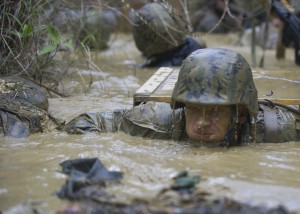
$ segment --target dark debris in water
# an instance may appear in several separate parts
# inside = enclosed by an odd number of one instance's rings
[[[120,181],[123,177],[122,172],[111,171],[107,170],[100,160],[96,158],[85,158],[81,159],[67,160],[60,164],[62,168],[63,173],[70,175],[66,182],[61,189],[57,194],[58,197],[62,199],[68,199],[73,200],[85,198],[91,196],[95,198],[104,197],[104,198],[109,197],[105,190],[107,183],[112,182],[116,182]]]
[[[262,206],[252,206],[248,204],[239,202],[225,197],[216,199],[209,198],[210,193],[195,187],[200,181],[200,176],[191,176],[187,171],[183,171],[173,178],[173,182],[169,188],[164,189],[152,200],[137,199],[130,202],[130,204],[118,202],[115,196],[106,191],[106,186],[107,182],[122,180],[122,173],[109,171],[102,164],[96,157],[91,159],[79,159],[66,161],[61,164],[63,168],[63,172],[70,176],[66,183],[58,193],[58,197],[72,201],[71,204],[57,210],[56,214],[96,214],[100,213],[115,214],[175,214],[195,213],[226,214],[293,214],[284,207],[280,206],[273,208],[269,208]]]
[[[200,176],[196,175],[193,176],[189,176],[187,171],[183,171],[177,174],[174,178],[174,182],[171,186],[172,189],[180,191],[191,190],[195,187],[196,184],[200,182]]]

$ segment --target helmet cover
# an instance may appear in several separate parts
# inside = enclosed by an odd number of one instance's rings
[[[185,103],[208,105],[242,105],[246,106],[251,116],[256,116],[258,111],[258,104],[257,91],[253,81],[252,71],[246,59],[238,53],[231,50],[218,48],[208,48],[204,49],[200,49],[195,51],[184,60],[180,70],[179,75],[172,94],[171,101],[171,107],[176,108],[183,107]]]
[[[166,5],[157,3],[150,3],[145,5],[137,11],[137,15],[134,16],[133,20],[133,24],[132,31],[136,46],[142,52],[144,56],[148,57],[168,51],[176,48],[181,45],[185,42],[184,23],[179,17],[178,15],[172,14],[172,12]]]

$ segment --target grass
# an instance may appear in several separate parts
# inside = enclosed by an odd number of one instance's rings
[[[88,62],[90,65],[89,53],[91,48],[101,48],[103,44],[103,40],[95,38],[95,34],[88,31],[91,26],[87,26],[85,21],[94,17],[84,17],[89,7],[96,7],[100,12],[102,4],[92,5],[96,2],[79,0],[81,3],[75,5],[73,1],[61,0],[30,0],[26,1],[18,0],[14,1],[8,0],[3,0],[0,4],[0,75],[21,76],[32,80],[41,85],[47,84],[55,91],[55,87],[62,78],[75,59],[67,56],[71,53],[76,54],[82,52]],[[88,47],[91,43],[94,47]],[[59,22],[63,20],[63,23]]]

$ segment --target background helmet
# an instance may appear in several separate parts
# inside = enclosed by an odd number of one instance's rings
[[[133,24],[132,31],[136,46],[144,55],[144,56],[148,57],[171,50],[181,45],[185,42],[184,23],[181,19],[179,19],[178,15],[172,14],[172,10],[170,12],[166,5],[162,4],[154,3],[150,3],[145,5],[137,11],[137,15],[134,15],[133,20]]]
[[[234,105],[238,104],[246,106],[251,116],[256,116],[258,111],[258,102],[257,91],[253,81],[252,71],[247,61],[238,53],[231,50],[215,48],[208,48],[204,49],[200,49],[195,51],[184,60],[180,70],[178,80],[173,91],[171,105],[174,108],[183,107],[184,103],[201,104]]]

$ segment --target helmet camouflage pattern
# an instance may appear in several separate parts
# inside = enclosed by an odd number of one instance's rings
[[[132,31],[136,46],[146,57],[150,57],[156,54],[162,53],[175,48],[183,44],[185,40],[184,26],[184,22],[176,15],[172,15],[172,11],[169,11],[166,5],[162,4],[154,3],[150,3],[145,5],[140,9],[137,12],[138,15],[135,15],[133,19],[133,24]]]
[[[204,49],[200,49],[195,51],[184,60],[180,70],[178,80],[173,91],[171,105],[174,108],[183,107],[185,103],[209,105],[217,104],[222,105],[234,105],[238,104],[246,106],[251,116],[256,116],[258,111],[258,102],[257,91],[253,81],[252,71],[247,61],[239,54],[231,50],[216,48],[208,48]]]

